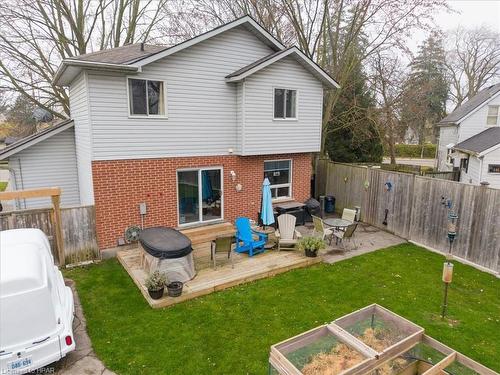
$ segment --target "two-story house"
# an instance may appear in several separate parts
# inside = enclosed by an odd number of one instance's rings
[[[500,188],[500,83],[484,89],[452,112],[437,124],[440,128],[438,156],[438,168],[442,171],[451,170],[457,167],[460,171],[460,181],[471,184],[478,185],[482,182],[488,182],[491,187]]]
[[[264,176],[270,179],[273,199],[305,201],[310,195],[310,181],[312,170],[312,153],[320,151],[323,99],[323,89],[336,89],[339,85],[324,71],[295,47],[287,48],[250,17],[246,16],[179,44],[169,47],[135,44],[87,54],[63,61],[55,77],[55,84],[69,87],[71,118],[52,128],[32,136],[0,152],[0,159],[8,159],[18,189],[42,186],[61,186],[63,190],[62,203],[66,205],[95,205],[98,241],[100,249],[113,248],[128,226],[142,222],[138,204],[146,202],[145,226],[161,225],[179,227],[234,220],[238,216],[256,217],[260,208],[261,186]],[[41,200],[33,202],[31,207],[46,203]]]

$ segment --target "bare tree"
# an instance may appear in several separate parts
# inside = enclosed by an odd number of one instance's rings
[[[349,80],[354,71],[376,52],[396,47],[406,51],[406,41],[415,29],[427,29],[431,27],[433,15],[439,10],[448,8],[445,0],[406,0],[402,1],[386,0],[196,0],[192,0],[189,7],[184,6],[182,14],[188,16],[187,24],[200,23],[188,21],[201,18],[208,21],[206,25],[220,24],[248,13],[287,45],[296,44],[308,56],[313,59],[336,79],[340,83],[341,89],[328,91],[325,95],[325,103],[323,119],[322,153],[325,149],[325,141],[328,134],[336,130],[328,126],[333,115],[332,110],[342,93],[342,87],[349,85]],[[353,126],[347,120],[344,126]],[[359,53],[361,43],[363,52]]]
[[[464,101],[472,97],[489,83],[494,81],[500,78],[500,33],[497,32],[487,27],[483,26],[478,28],[472,29],[458,28],[449,33],[448,37],[449,43],[447,54],[447,65],[450,82],[452,88],[451,93],[451,97],[456,107],[460,106]]]
[[[162,20],[162,13],[166,0],[5,0],[0,3],[0,88],[21,94],[35,105],[48,111],[57,117],[64,118],[69,114],[69,100],[65,90],[52,84],[52,79],[62,59],[110,47],[116,47],[124,44],[148,40],[157,24]]]
[[[377,121],[379,132],[383,138],[389,150],[391,164],[396,164],[396,155],[395,148],[396,142],[402,138],[405,128],[401,121],[400,111],[401,103],[404,93],[403,86],[405,81],[406,75],[399,57],[388,53],[377,52],[371,59],[371,69],[372,73],[370,79],[372,87],[375,91],[375,97],[377,101],[378,114]]]

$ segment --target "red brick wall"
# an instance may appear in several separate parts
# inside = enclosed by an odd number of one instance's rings
[[[255,219],[260,205],[264,160],[292,159],[292,194],[294,199],[303,202],[310,196],[311,153],[298,154],[255,156],[245,156],[185,157],[173,158],[96,161],[92,162],[92,167],[96,214],[98,244],[101,249],[116,247],[118,237],[123,237],[124,231],[129,225],[139,225],[141,220],[138,206],[140,202],[146,202],[148,211],[145,217],[145,227],[161,225],[174,227],[178,226],[176,173],[176,169],[213,166],[223,166],[224,202],[224,220],[232,221],[239,216],[246,216]],[[236,171],[237,177],[235,183],[230,179],[230,170]],[[243,187],[242,192],[236,192],[235,186],[239,182]]]

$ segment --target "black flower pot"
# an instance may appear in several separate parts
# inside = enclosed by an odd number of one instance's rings
[[[308,249],[305,249],[305,253],[306,257],[317,257],[317,251],[312,250]]]
[[[183,284],[182,282],[178,281],[174,281],[167,285],[167,290],[168,296],[173,297],[177,297],[181,295],[182,294]]]
[[[164,292],[164,288],[160,288],[162,289],[154,290],[149,290],[148,288],[148,292],[151,298],[156,300],[161,298],[162,297]]]

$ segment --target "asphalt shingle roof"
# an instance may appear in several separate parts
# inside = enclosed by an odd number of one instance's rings
[[[500,126],[494,126],[463,141],[453,147],[455,149],[470,151],[477,153],[480,153],[500,143]]]
[[[144,44],[144,50],[141,50],[141,43],[136,43],[114,48],[85,54],[70,59],[83,61],[104,63],[121,64],[130,64],[136,61],[147,57],[169,48],[170,47],[159,45],[150,45]]]
[[[448,115],[439,122],[438,125],[446,125],[455,124],[462,118],[468,114],[486,101],[494,95],[500,91],[500,83],[493,85],[488,87],[482,90]]]

